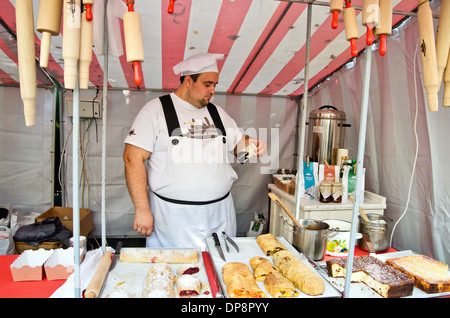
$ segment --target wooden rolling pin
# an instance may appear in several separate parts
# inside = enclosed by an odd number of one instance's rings
[[[450,106],[450,56],[447,61],[447,65],[444,74],[444,85],[445,85],[444,89],[443,100],[443,106],[448,107]]]
[[[98,298],[102,288],[105,279],[110,267],[111,263],[111,257],[112,253],[110,251],[106,251],[104,255],[100,259],[93,276],[85,292],[85,298]]]
[[[24,113],[26,126],[35,126],[35,106],[37,85],[36,76],[36,58],[35,51],[33,7],[32,0],[15,0],[16,10],[17,42],[20,87],[21,97],[24,104]]]
[[[358,55],[358,51],[356,45],[356,41],[359,37],[359,34],[357,25],[356,14],[355,9],[351,7],[351,1],[347,1],[346,3],[346,7],[343,11],[345,30],[346,38],[351,44],[351,55],[355,57]]]
[[[330,11],[332,14],[332,21],[331,26],[334,30],[335,29],[338,27],[338,17],[339,13],[343,10],[343,6],[344,0],[331,0],[330,3]]]
[[[60,31],[62,8],[63,4],[62,0],[40,0],[39,5],[39,12],[37,24],[37,31],[42,33],[40,57],[40,67],[47,67],[50,50],[51,40],[51,36],[55,36],[59,35]]]
[[[362,24],[367,27],[366,39],[366,43],[368,46],[372,45],[374,40],[373,29],[378,26],[379,20],[379,0],[363,0],[362,15]]]
[[[438,81],[439,87],[442,83],[444,71],[447,65],[447,61],[449,56],[450,44],[450,0],[442,0],[436,36],[436,52],[438,75]]]
[[[438,110],[438,91],[439,89],[437,68],[436,51],[433,22],[432,12],[428,0],[418,0],[418,12],[419,38],[420,42],[423,79],[427,94],[428,107],[431,112],[434,112]]]
[[[79,85],[80,89],[88,89],[89,81],[89,71],[90,65],[92,61],[93,37],[93,21],[87,19],[87,11],[83,9],[83,13],[81,15],[81,30],[79,65]]]
[[[385,56],[387,49],[386,37],[392,33],[392,17],[393,11],[392,0],[379,0],[380,12],[380,18],[379,23],[375,30],[375,32],[379,38],[379,52],[381,56]]]
[[[75,89],[77,77],[78,66],[78,62],[80,51],[80,29],[81,9],[80,4],[81,0],[75,0],[71,5],[70,1],[64,1],[64,12],[63,16],[64,20],[63,29],[63,47],[64,69],[64,84],[66,89]]]
[[[124,31],[126,51],[127,61],[128,63],[132,63],[134,72],[134,80],[135,84],[139,87],[142,82],[142,77],[140,64],[144,61],[144,53],[142,35],[140,14],[134,11],[134,1],[129,1],[127,4],[128,8],[128,12],[124,13],[123,18]]]

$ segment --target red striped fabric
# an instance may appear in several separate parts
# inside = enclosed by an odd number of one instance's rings
[[[172,68],[178,63],[184,59],[184,55],[187,35],[191,5],[192,5],[191,0],[178,0],[175,2],[173,14],[168,14],[167,9],[169,5],[169,0],[163,0],[162,3],[161,14],[162,32],[161,36],[162,48],[162,89],[176,89],[179,84],[179,76],[175,75]]]
[[[240,1],[223,1],[219,15],[215,26],[214,31],[208,52],[213,53],[220,53],[227,56],[233,45],[235,38],[238,34],[252,1],[250,0],[244,0]],[[222,69],[225,59],[218,61],[219,72]]]
[[[283,45],[289,45],[285,39],[294,26],[304,28],[307,22],[297,20],[304,13],[307,4],[284,1],[280,1],[269,11],[272,16],[265,16],[266,24],[249,28],[249,14],[260,14],[267,3],[261,0],[244,0],[234,1],[222,0],[215,22],[208,17],[207,22],[202,24],[202,20],[197,17],[195,22],[200,36],[207,33],[212,39],[199,39],[206,42],[208,52],[225,54],[225,59],[219,62],[219,70],[224,71],[224,66],[237,69],[225,74],[232,74],[233,78],[227,78],[226,84],[221,88],[223,93],[244,93],[251,92],[263,95],[301,96],[303,92],[303,73],[305,64],[306,46],[300,44],[292,58],[280,60],[272,58],[272,54],[283,52]],[[151,56],[162,56],[160,61],[151,61],[151,65],[161,65],[151,74],[143,74],[143,82],[139,88],[165,89],[170,90],[178,88],[179,76],[173,74],[173,66],[185,58],[191,48],[186,48],[191,22],[191,11],[194,5],[196,12],[208,12],[198,7],[207,5],[206,0],[176,0],[173,14],[168,13],[169,0],[162,0],[160,14],[151,16],[160,19],[161,35],[142,33],[146,44],[150,43],[147,38],[152,37],[155,49],[162,53]],[[338,36],[342,37],[344,26],[341,13],[338,29],[331,29],[331,16],[319,16],[320,23],[313,19],[312,26],[310,61],[315,63],[314,74],[310,74],[308,86],[311,88],[351,59],[349,42],[347,49],[327,57],[323,54]],[[117,59],[113,58],[109,59],[109,86],[135,88],[132,64],[126,62],[126,54]],[[63,83],[63,61],[60,51],[53,51],[49,58],[49,65],[46,70],[50,76]],[[12,0],[0,0],[0,18],[15,32],[15,9]],[[99,65],[99,59],[94,52],[90,70],[91,85],[101,87],[103,84],[103,65]],[[255,29],[255,33],[252,44],[247,46],[245,52],[238,56],[234,48],[236,44],[242,45],[240,32],[244,29]],[[417,5],[416,1],[394,0],[395,5],[394,10],[411,12]],[[159,0],[150,0],[140,3],[136,12],[159,8]],[[0,48],[8,58],[17,63],[17,54],[6,45],[0,42]],[[1,83],[11,84],[18,75],[18,69],[17,73],[2,77]],[[361,34],[356,44],[359,50],[365,49],[365,34]],[[357,7],[357,15],[361,13],[362,0],[352,0],[352,6]],[[36,30],[36,55],[39,56],[40,34]],[[393,24],[398,23],[404,16],[393,14]],[[226,64],[226,60],[229,54],[233,54],[233,63]],[[123,21],[119,20],[124,49]],[[202,32],[202,29],[213,28],[212,37],[210,32]],[[313,12],[317,12],[318,6],[313,5]],[[250,39],[252,35],[245,34],[245,39]],[[322,6],[321,12],[328,12]],[[274,73],[266,76],[271,69]],[[153,79],[149,76],[159,76]],[[143,19],[142,24],[148,22]]]

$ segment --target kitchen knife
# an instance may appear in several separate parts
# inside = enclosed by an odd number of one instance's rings
[[[120,255],[120,251],[122,247],[123,243],[122,241],[119,241],[116,246],[113,258],[111,263],[110,270],[112,270],[117,262],[117,259],[118,261]]]
[[[239,248],[237,244],[225,233],[227,232],[222,231],[222,233],[225,237],[237,251],[238,252],[239,252]],[[227,248],[227,252],[229,252],[229,249]],[[228,248],[228,245],[226,245],[227,246]]]
[[[226,261],[224,254],[222,250],[221,246],[217,233],[213,232],[215,233],[212,233],[213,238],[215,243],[215,245],[219,253],[219,254],[224,261]]]
[[[227,253],[229,253],[230,252],[228,244],[226,240],[226,235],[224,240],[224,241]],[[226,234],[224,233],[226,232],[222,232],[225,236]]]

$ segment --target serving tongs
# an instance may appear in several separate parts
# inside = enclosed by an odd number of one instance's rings
[[[224,239],[226,249],[228,253],[230,251],[229,247],[227,243],[228,240],[234,248],[235,248],[237,252],[239,252],[239,248],[237,244],[231,239],[232,238],[228,236],[226,232],[222,231],[223,236],[224,234],[225,241]]]

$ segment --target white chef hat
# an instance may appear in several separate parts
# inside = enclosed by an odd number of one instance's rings
[[[217,60],[221,60],[224,58],[224,54],[204,53],[197,53],[174,66],[173,69],[175,74],[177,75],[181,73],[181,76],[197,74],[208,72],[218,72]]]

